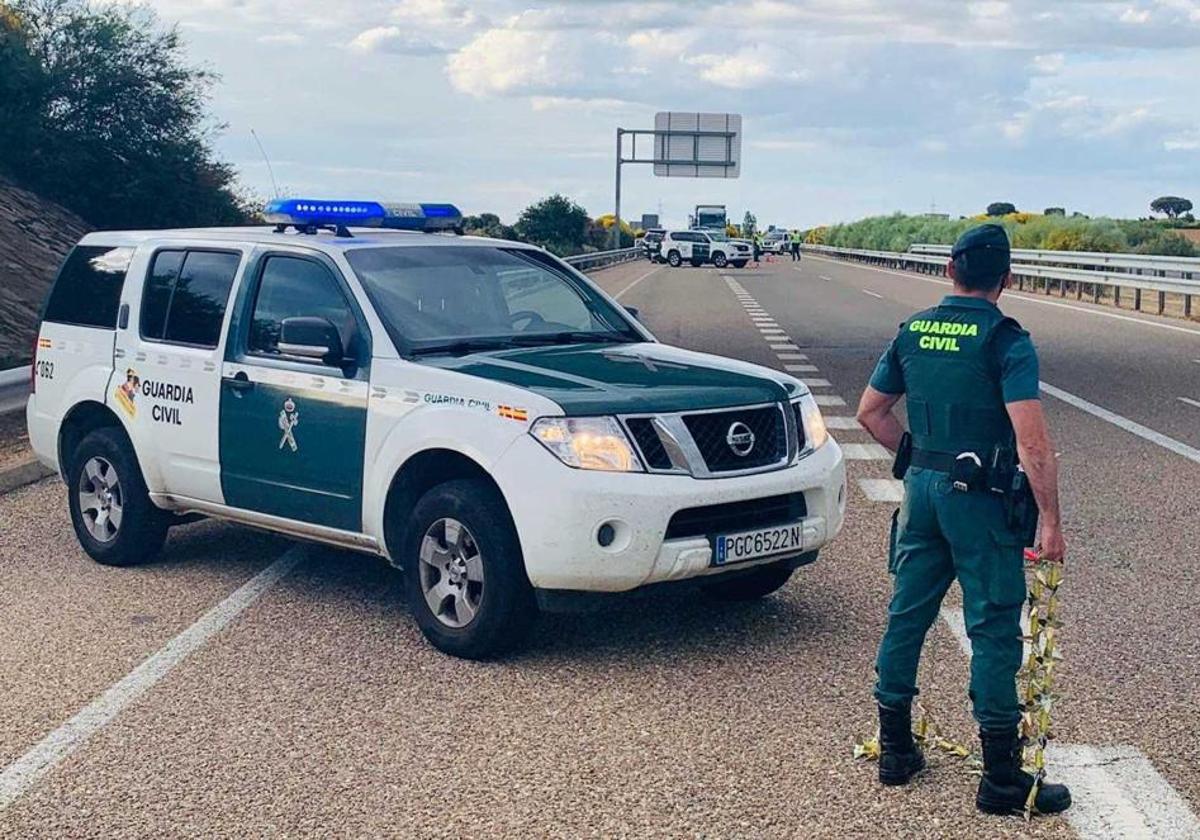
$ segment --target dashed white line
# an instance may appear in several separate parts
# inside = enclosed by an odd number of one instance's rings
[[[1200,450],[1094,404],[1082,398],[1041,381],[1039,385],[1041,390],[1079,409],[1119,427],[1124,430],[1188,459],[1196,463],[1200,463]]]
[[[818,387],[823,388],[832,386],[829,380],[821,378],[801,378],[805,385],[811,388]]]
[[[613,300],[620,299],[620,298],[643,280],[661,270],[664,266],[661,265],[645,273],[634,280],[627,286],[620,291],[613,295]]]
[[[821,280],[825,282],[830,282],[831,280],[832,279],[828,276],[824,275],[818,275]]]
[[[776,354],[781,360],[794,361],[807,361],[809,357],[805,354],[788,352],[781,352]]]
[[[895,479],[860,478],[856,481],[868,499],[874,502],[901,502],[904,497],[904,489],[903,482]]]
[[[1190,405],[1194,407],[1200,408],[1200,401],[1196,400],[1186,397],[1178,397],[1177,399],[1182,402],[1186,404]]]
[[[891,453],[881,445],[873,443],[842,443],[841,447],[846,460],[873,460],[890,461],[892,457]]]
[[[824,417],[824,421],[827,428],[839,430],[861,430],[862,426],[854,417],[844,416],[830,416],[828,415]]]
[[[883,295],[880,294],[868,289],[862,289],[862,292],[865,294],[878,299],[883,299]]]
[[[846,405],[845,400],[839,396],[826,394],[814,394],[813,399],[818,406],[842,406]]]
[[[772,350],[795,351],[799,349],[794,343],[780,343],[778,344],[770,344],[769,346]]]
[[[43,776],[82,746],[88,739],[149,690],[193,652],[201,647],[291,571],[305,556],[305,548],[297,546],[290,549],[223,600],[112,686],[3,770],[0,774],[0,812],[16,800]]]
[[[784,364],[784,370],[791,372],[814,373],[818,372],[817,366],[810,364]]]

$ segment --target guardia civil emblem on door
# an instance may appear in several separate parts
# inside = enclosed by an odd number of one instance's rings
[[[279,449],[283,449],[285,445],[289,447],[291,451],[295,452],[299,449],[293,430],[299,425],[299,413],[293,400],[289,397],[284,402],[278,418],[278,426],[283,433],[279,445]]]

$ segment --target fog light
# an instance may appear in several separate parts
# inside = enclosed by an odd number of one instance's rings
[[[597,541],[601,547],[608,547],[613,543],[616,537],[616,530],[611,523],[604,523],[599,528],[597,532]]]

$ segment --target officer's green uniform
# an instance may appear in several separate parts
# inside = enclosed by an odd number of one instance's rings
[[[1012,444],[1013,433],[1004,403],[1038,398],[1038,361],[1029,335],[988,300],[949,294],[939,305],[908,318],[878,363],[869,384],[881,393],[905,394],[915,462],[905,477],[905,499],[894,523],[889,570],[895,578],[887,628],[878,652],[876,697],[883,706],[904,707],[916,693],[917,666],[925,635],[938,615],[943,596],[956,577],[963,591],[965,627],[972,643],[970,694],[976,719],[984,730],[1014,730],[1020,717],[1014,679],[1022,658],[1020,615],[1026,592],[1023,572],[1022,537],[1010,529],[1000,496],[985,489],[963,492],[953,489],[948,473],[928,465],[971,450],[986,463],[996,443]]]

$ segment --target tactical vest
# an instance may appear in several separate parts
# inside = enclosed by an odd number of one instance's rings
[[[895,351],[901,366],[906,390],[908,419],[914,446],[921,449],[955,454],[973,450],[985,459],[995,444],[1012,444],[1013,430],[1004,403],[1000,380],[1001,362],[995,340],[1002,328],[1020,328],[1016,321],[1006,317],[995,307],[964,306],[944,303],[918,313],[903,323],[895,342]]]

